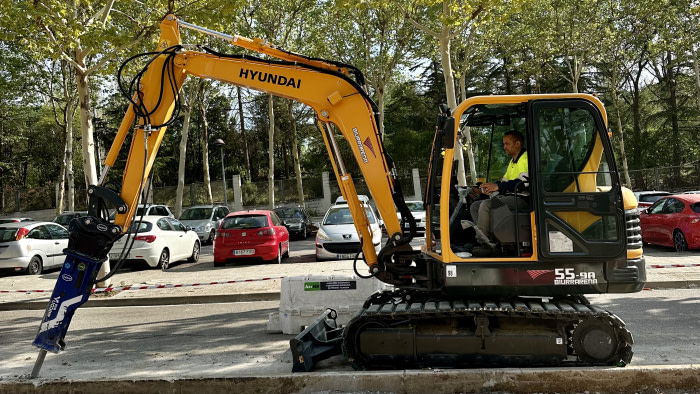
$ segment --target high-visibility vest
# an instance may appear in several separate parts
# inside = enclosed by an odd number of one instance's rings
[[[506,180],[513,180],[519,178],[521,173],[528,173],[528,165],[527,152],[523,151],[518,158],[511,160],[509,164],[506,172],[503,178]]]

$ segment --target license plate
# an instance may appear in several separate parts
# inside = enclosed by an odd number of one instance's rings
[[[120,253],[110,253],[109,256],[110,260],[115,260],[119,259],[120,255]]]
[[[338,256],[337,254],[337,259],[342,260],[350,259],[354,259],[355,255],[356,254],[339,254]]]
[[[244,249],[240,250],[233,250],[233,255],[237,256],[248,255],[252,255],[255,253],[255,249]]]

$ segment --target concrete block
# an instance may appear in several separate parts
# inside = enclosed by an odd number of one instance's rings
[[[348,323],[355,313],[360,310],[365,301],[370,295],[379,290],[391,290],[392,287],[374,278],[364,279],[353,276],[299,276],[283,278],[281,284],[280,304],[279,313],[270,313],[268,324],[268,332],[277,332],[281,331],[285,334],[298,334],[318,316],[328,308],[334,308],[337,312],[337,323],[341,326]]]

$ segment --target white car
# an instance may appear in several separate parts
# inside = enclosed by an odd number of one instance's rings
[[[634,193],[635,197],[638,203],[638,209],[642,210],[647,208],[651,206],[655,201],[661,198],[673,194],[665,191],[639,191]]]
[[[317,232],[315,244],[316,244],[316,260],[331,260],[354,259],[361,245],[348,205],[344,204],[339,204],[331,207],[326,213]],[[376,251],[380,252],[382,232],[379,221],[369,205],[365,205],[365,211],[369,221],[372,232],[372,241]]]
[[[115,242],[109,253],[110,261],[118,261],[124,249],[130,245],[133,239],[133,245],[125,256],[126,261],[139,261],[144,262],[153,268],[157,267],[167,271],[171,263],[186,259],[190,262],[197,262],[199,258],[201,245],[197,233],[175,219],[162,216],[144,216],[141,222],[137,219],[132,223],[130,231]]]
[[[417,233],[425,233],[426,227],[426,212],[422,201],[406,201],[406,204],[414,218],[416,223],[416,229]],[[410,232],[410,224],[406,221],[402,221],[403,228],[405,232]],[[401,216],[399,212],[396,212],[400,219]]]
[[[21,272],[31,275],[41,274],[46,268],[60,267],[66,259],[62,250],[68,247],[69,232],[63,227],[53,222],[18,222],[12,223],[0,224],[0,269]]]

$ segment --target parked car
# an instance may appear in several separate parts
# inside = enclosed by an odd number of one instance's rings
[[[294,235],[302,239],[306,239],[313,231],[313,224],[310,216],[304,207],[281,207],[274,210],[283,222],[289,232],[290,236]]]
[[[68,228],[70,221],[74,218],[82,217],[87,215],[87,211],[66,211],[59,215],[54,218],[53,222],[63,226],[64,228]]]
[[[700,194],[681,194],[661,198],[640,214],[643,242],[672,247],[679,251],[700,248]]]
[[[665,191],[640,191],[638,192],[633,192],[638,202],[638,207],[640,210],[645,209],[649,207],[656,201],[661,198],[673,194]]]
[[[175,216],[167,205],[159,204],[152,204],[140,204],[137,208],[135,217],[138,218],[142,216],[164,216],[166,217],[175,218]],[[116,215],[116,211],[112,211],[110,217],[110,221],[114,221]]]
[[[349,208],[346,204],[335,204],[326,213],[317,232],[315,243],[316,249],[316,260],[339,259],[337,260],[354,258],[361,247],[360,239],[354,224]],[[376,216],[371,206],[364,204],[365,210],[371,227],[372,233],[373,243],[377,252],[380,250],[382,233],[379,221]]]
[[[190,262],[198,262],[201,246],[197,234],[192,230],[177,220],[166,216],[144,216],[141,220],[137,219],[132,222],[129,232],[116,241],[109,252],[109,258],[113,261],[118,260],[125,249],[133,242],[131,248],[124,257],[128,261],[145,262],[149,267],[167,270],[172,263],[186,259]]]
[[[247,211],[238,211],[231,213],[225,218],[217,231],[214,246],[214,266],[220,266],[241,259],[255,259],[280,263],[282,259],[289,256],[289,233],[281,220],[273,210],[249,210]]]
[[[46,269],[61,266],[65,259],[63,249],[67,248],[69,235],[65,228],[52,222],[44,222],[28,221],[23,222],[0,224],[0,269],[21,272],[31,275],[41,274]]]
[[[682,193],[684,194],[700,194],[700,190],[692,190],[690,191],[686,191]]]
[[[191,227],[197,234],[202,243],[213,244],[216,232],[222,221],[230,212],[227,206],[221,205],[198,205],[185,209],[182,213],[179,219],[181,223]]]
[[[14,218],[0,218],[0,224],[11,223],[16,223],[30,221],[34,221],[34,219],[30,218],[12,217]]]
[[[405,201],[408,207],[416,222],[416,229],[417,233],[425,233],[426,225],[426,214],[423,202],[421,201]],[[402,225],[405,233],[410,231],[410,224],[406,221],[402,221]],[[399,213],[397,211],[397,216],[401,217]]]

